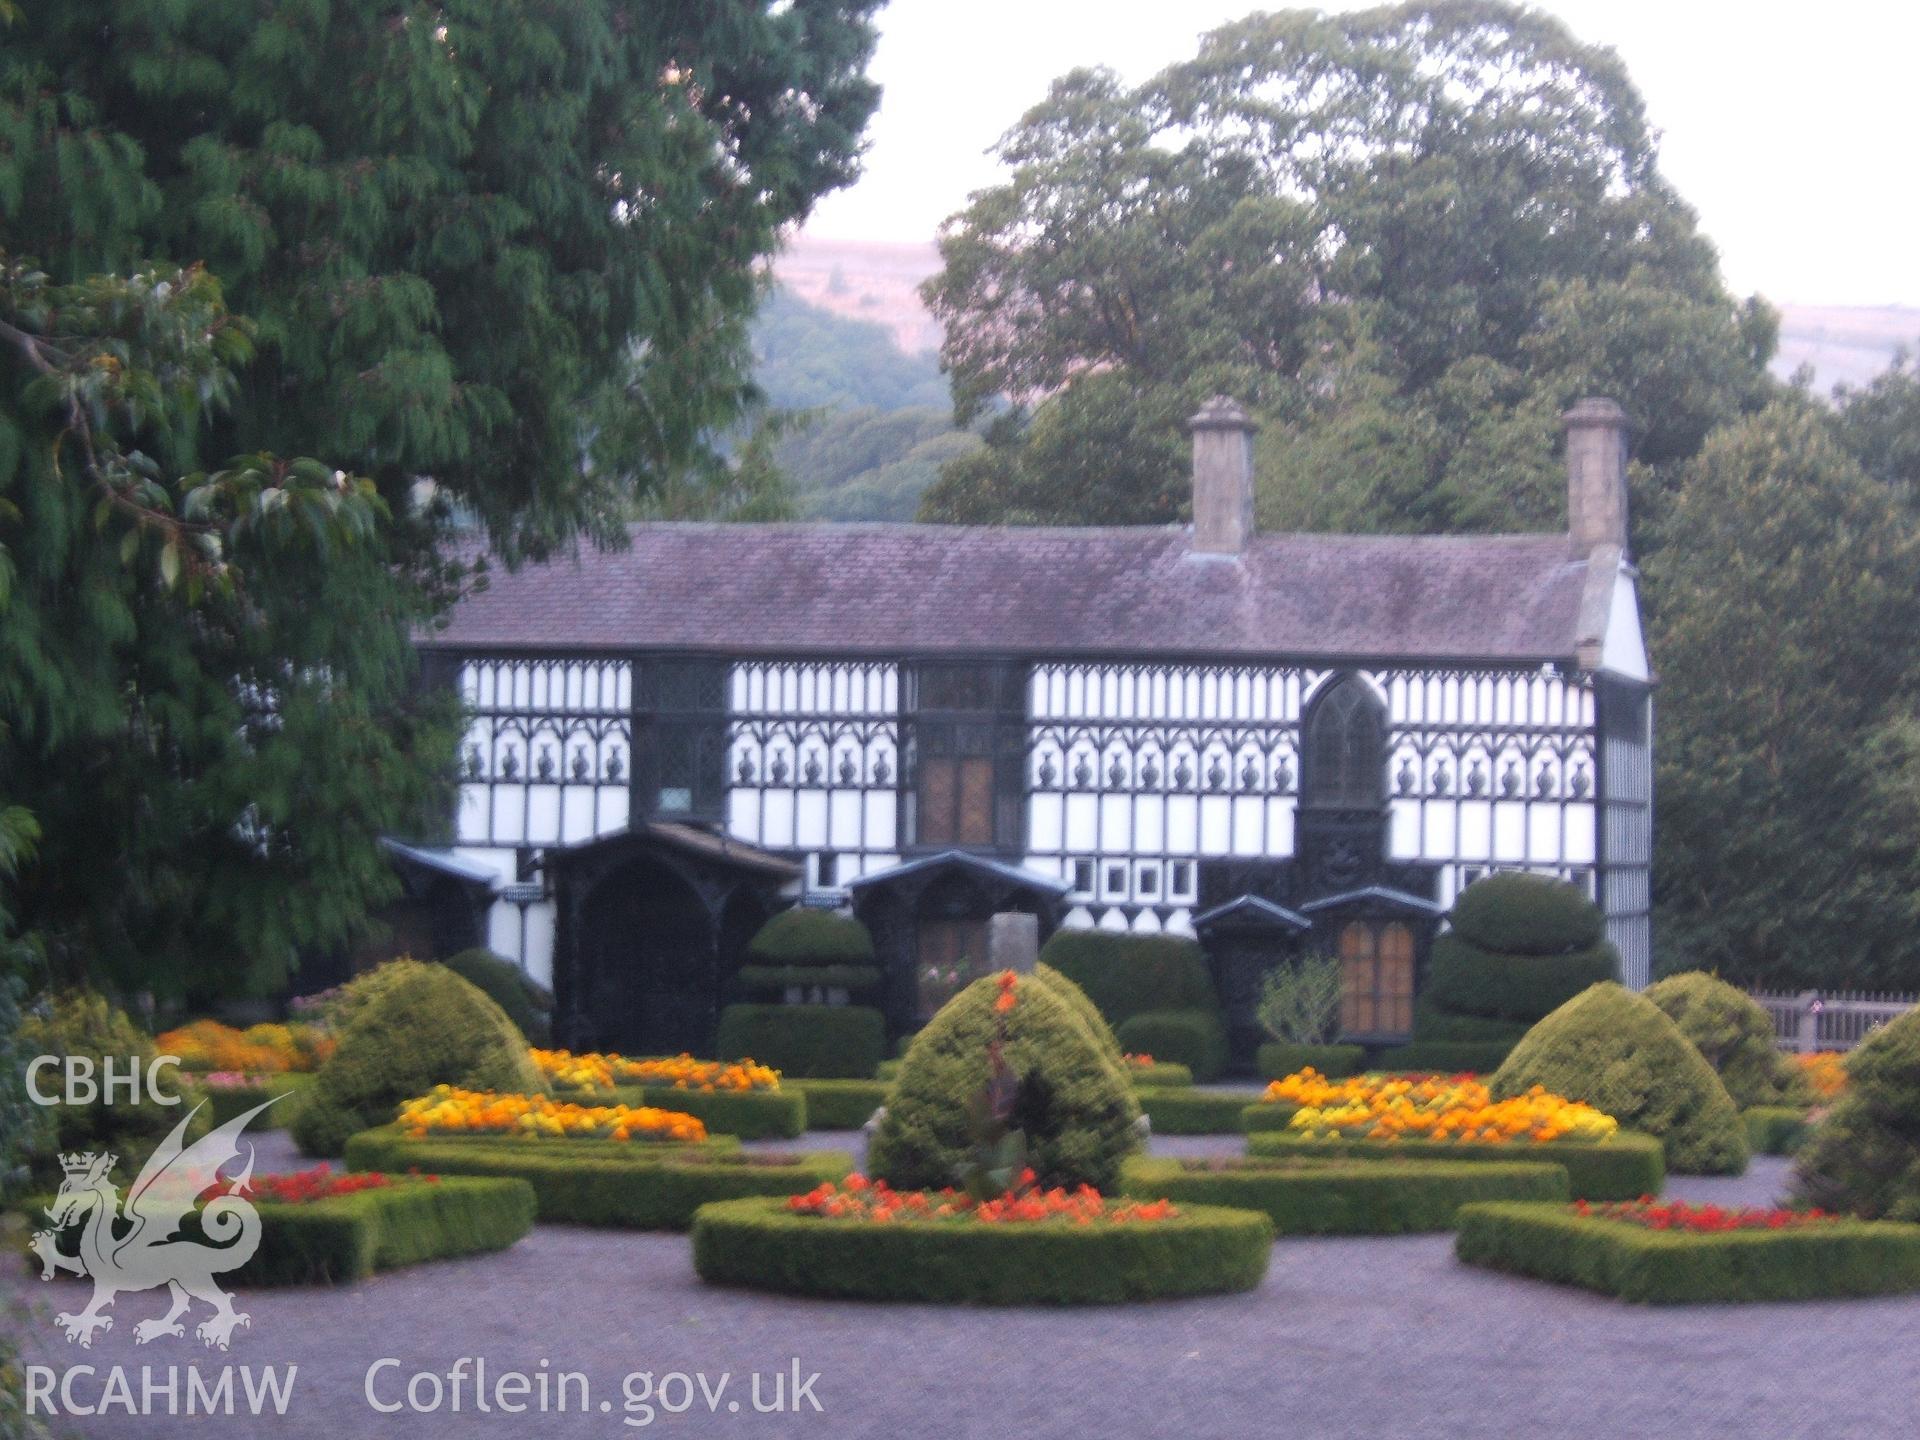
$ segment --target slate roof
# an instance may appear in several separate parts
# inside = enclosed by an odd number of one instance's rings
[[[630,548],[612,553],[592,550],[510,573],[496,567],[490,589],[457,605],[447,629],[421,639],[431,648],[601,651],[643,649],[779,654],[1009,653],[1022,655],[1253,656],[1543,661],[1574,656],[1588,562],[1572,557],[1565,535],[1412,537],[1260,534],[1240,556],[1194,554],[1185,527],[1037,528],[905,525],[648,523],[632,526]]]

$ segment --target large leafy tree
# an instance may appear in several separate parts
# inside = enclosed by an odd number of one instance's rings
[[[1176,420],[1213,389],[1239,394],[1271,420],[1261,456],[1264,518],[1287,526],[1455,530],[1549,526],[1564,512],[1550,454],[1558,409],[1583,391],[1617,395],[1641,424],[1637,453],[1657,474],[1693,453],[1709,429],[1756,402],[1774,335],[1769,311],[1732,300],[1690,212],[1663,182],[1639,97],[1613,52],[1580,44],[1551,16],[1498,0],[1460,0],[1330,16],[1307,10],[1253,16],[1205,36],[1198,55],[1129,90],[1104,70],[1068,74],[1000,145],[1009,179],[978,194],[942,235],[943,268],[925,294],[948,329],[943,354],[962,419],[1000,395],[1032,408],[1032,423],[1000,426],[991,451],[952,467],[925,507],[931,518],[1130,522],[1174,519],[1184,498]],[[1111,477],[1101,485],[1073,469],[1096,444]]]
[[[821,193],[850,179],[876,91],[864,77],[875,0],[442,0],[441,4],[361,0],[23,0],[0,35],[0,214],[14,275],[0,385],[0,533],[16,571],[0,627],[0,795],[35,814],[43,837],[19,880],[17,912],[57,969],[174,989],[273,981],[299,946],[337,944],[386,892],[377,835],[424,824],[445,759],[446,729],[413,693],[409,637],[468,576],[443,558],[450,519],[471,516],[508,563],[587,539],[618,543],[622,518],[722,462],[710,442],[744,413],[756,263]]]
[[[1670,966],[1708,966],[1742,981],[1783,985],[1920,986],[1920,755],[1920,533],[1905,497],[1863,469],[1832,413],[1811,397],[1796,394],[1717,432],[1688,467],[1647,568],[1652,644],[1660,669],[1656,891],[1662,959]]]

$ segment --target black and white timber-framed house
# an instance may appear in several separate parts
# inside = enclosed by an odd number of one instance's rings
[[[962,965],[984,965],[986,919],[1000,910],[1031,911],[1041,924],[1198,935],[1242,1026],[1262,968],[1302,944],[1334,949],[1348,960],[1347,1029],[1372,1041],[1405,1036],[1429,936],[1458,891],[1493,869],[1524,869],[1566,877],[1599,900],[1631,985],[1648,979],[1652,689],[1626,538],[1626,418],[1612,401],[1583,400],[1566,415],[1570,533],[1457,537],[1258,535],[1253,524],[1252,423],[1231,401],[1213,401],[1193,419],[1195,522],[1190,526],[1083,529],[657,523],[634,526],[631,546],[500,574],[422,643],[429,680],[456,687],[470,709],[452,846],[407,849],[412,865],[446,863],[464,886],[492,873],[485,940],[555,988],[564,1040],[640,1051],[707,1050],[746,940],[771,912],[793,903],[848,905],[872,928],[889,978],[884,1005],[895,1030],[912,1029]]]

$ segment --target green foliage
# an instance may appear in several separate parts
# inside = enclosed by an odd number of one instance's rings
[[[441,963],[481,990],[503,1010],[530,1045],[543,1046],[549,1043],[552,994],[512,961],[484,949],[469,949],[447,958]]]
[[[258,1204],[262,1239],[253,1259],[232,1274],[235,1284],[268,1286],[354,1283],[374,1273],[429,1261],[506,1249],[530,1232],[535,1216],[534,1193],[524,1181],[500,1178],[449,1178],[435,1182],[413,1181],[303,1204]]]
[[[803,1092],[783,1086],[775,1091],[706,1091],[668,1086],[616,1086],[615,1099],[630,1106],[649,1106],[693,1115],[706,1125],[710,1133],[736,1136],[744,1140],[774,1137],[797,1138],[808,1125],[808,1106]]]
[[[782,992],[796,988],[810,991],[836,989],[852,991],[870,990],[880,985],[884,977],[880,967],[869,965],[743,965],[736,974],[737,983],[745,990]]]
[[[812,304],[785,287],[775,285],[760,304],[753,321],[754,380],[771,405],[788,410],[866,410],[870,412],[951,411],[950,397],[936,357],[930,353],[906,354],[883,324],[852,318]]]
[[[1236,1135],[1242,1132],[1242,1112],[1246,1107],[1247,1096],[1242,1093],[1217,1093],[1178,1087],[1145,1087],[1138,1092],[1139,1107],[1147,1115],[1154,1135]]]
[[[1180,1205],[1201,1204],[1264,1211],[1279,1235],[1391,1235],[1452,1229],[1461,1205],[1492,1200],[1566,1201],[1569,1193],[1566,1170],[1556,1164],[1527,1161],[1452,1164],[1441,1161],[1337,1161],[1311,1158],[1261,1157],[1193,1160],[1135,1158],[1123,1168],[1123,1193],[1143,1198],[1168,1198]]]
[[[1036,960],[1032,978],[1048,988],[1075,1013],[1104,1054],[1124,1071],[1136,1085],[1143,1083],[1140,1071],[1124,1065],[1124,1051],[1112,1026],[1082,988],[1057,968]],[[1189,1072],[1184,1083],[1191,1083],[1193,1078]]]
[[[1661,1191],[1665,1174],[1662,1145],[1656,1137],[1622,1130],[1604,1142],[1556,1141],[1544,1146],[1485,1143],[1441,1143],[1352,1139],[1307,1140],[1285,1130],[1249,1131],[1247,1148],[1249,1156],[1346,1158],[1377,1163],[1388,1161],[1430,1160],[1464,1163],[1509,1163],[1517,1159],[1552,1162],[1566,1171],[1572,1198],[1596,1201],[1630,1200]]]
[[[290,1127],[304,1093],[315,1077],[309,1072],[286,1072],[264,1077],[259,1085],[221,1087],[199,1086],[195,1099],[204,1099],[211,1125],[217,1126],[277,1096],[283,1097],[248,1126],[251,1132]]]
[[[1241,1112],[1240,1128],[1249,1135],[1266,1132],[1285,1131],[1289,1129],[1293,1118],[1301,1107],[1295,1103],[1263,1099],[1253,1104],[1245,1106]]]
[[[144,1081],[157,1054],[150,1036],[129,1016],[97,992],[70,992],[53,996],[41,1011],[27,1014],[19,1029],[17,1052],[27,1060],[42,1054],[90,1061],[97,1089],[93,1101],[51,1106],[52,1134],[40,1133],[41,1146],[30,1157],[35,1180],[58,1176],[57,1153],[83,1150],[116,1152],[130,1176],[164,1136],[187,1115],[193,1101],[189,1088],[171,1068],[160,1072],[160,1090],[176,1102],[168,1105],[150,1094]],[[111,1060],[117,1077],[125,1075],[130,1059],[138,1064],[142,1079],[136,1096],[129,1098],[123,1085],[108,1100],[104,1092],[104,1065]],[[42,1074],[42,1089],[59,1088],[59,1075]]]
[[[1716,435],[1693,464],[1659,529],[1660,549],[1646,564],[1651,649],[1661,658],[1660,741],[1657,751],[1656,932],[1685,968],[1706,968],[1740,985],[1916,988],[1920,972],[1920,726],[1912,718],[1920,665],[1920,536],[1909,499],[1860,468],[1833,416],[1808,397],[1784,400]]]
[[[25,988],[21,977],[0,969],[0,1202],[9,1201],[28,1177],[31,1158],[46,1151],[53,1143],[53,1117],[29,1097],[26,1084],[27,1065],[37,1054],[22,1031],[20,1000]]]
[[[913,1040],[897,1077],[884,1120],[868,1145],[869,1172],[899,1188],[940,1188],[953,1183],[972,1147],[968,1108],[986,1086],[990,1071],[989,1046],[1004,1029],[1003,1059],[1022,1093],[1011,1123],[1025,1134],[1028,1161],[1043,1186],[1088,1184],[1109,1191],[1117,1179],[1119,1162],[1140,1143],[1133,1124],[1140,1112],[1133,1089],[1070,1005],[1045,982],[1028,977],[1016,982],[1014,1007],[1003,1014],[994,1009],[999,980],[991,976],[973,982],[941,1009]]]
[[[777,1069],[787,1078],[865,1078],[872,1075],[886,1054],[885,1019],[878,1009],[857,1006],[736,1004],[724,1007],[718,1020],[716,1047],[719,1057],[727,1060],[752,1059]]]
[[[1424,994],[1428,1018],[1466,1016],[1525,1024],[1537,1021],[1594,984],[1618,979],[1618,954],[1608,941],[1570,954],[1542,956],[1512,955],[1486,950],[1452,932],[1435,938],[1431,951]],[[1416,1023],[1415,1035],[1422,1039],[1429,1038]]]
[[[1364,1047],[1351,1045],[1292,1044],[1274,1041],[1264,1043],[1257,1049],[1256,1068],[1261,1079],[1270,1081],[1296,1073],[1310,1066],[1327,1078],[1336,1079],[1357,1074],[1362,1069],[1366,1054]]]
[[[1812,1097],[1799,1068],[1777,1050],[1773,1021],[1768,1012],[1744,992],[1706,973],[1695,971],[1667,977],[1645,990],[1645,997],[1661,1008],[1719,1075],[1735,1104],[1744,1111],[1756,1106],[1808,1105]]]
[[[1442,1011],[1424,996],[1415,1000],[1414,1033],[1422,1043],[1471,1043],[1512,1045],[1524,1035],[1532,1022],[1525,1020],[1511,1020]]]
[[[1523,873],[1503,872],[1485,877],[1463,890],[1448,917],[1452,931],[1485,950],[1528,956],[1558,956],[1593,948],[1604,941],[1604,918],[1596,905],[1578,887],[1550,877]]]
[[[1690,212],[1662,180],[1640,98],[1612,51],[1578,43],[1557,18],[1491,0],[1467,6],[1402,5],[1334,15],[1305,9],[1253,15],[1204,36],[1198,55],[1130,88],[1104,69],[1068,73],[999,145],[1005,180],[978,193],[940,239],[944,269],[922,291],[946,329],[942,355],[963,420],[999,396],[1048,397],[990,437],[989,449],[949,466],[923,507],[929,519],[1151,524],[1179,518],[1186,498],[1180,421],[1213,391],[1249,401],[1266,419],[1259,457],[1262,521],[1287,527],[1443,531],[1557,527],[1565,488],[1552,457],[1558,410],[1582,393],[1616,394],[1639,421],[1642,490],[1670,484],[1672,466],[1762,391],[1776,324],[1764,305],[1733,302]]]
[[[1791,1106],[1756,1106],[1742,1111],[1750,1149],[1754,1154],[1789,1155],[1797,1153],[1813,1134],[1814,1128],[1806,1108]]]
[[[852,917],[798,905],[770,918],[748,943],[748,954],[761,965],[774,966],[848,965],[871,966],[874,960],[872,941],[864,925]]]
[[[1120,1023],[1115,1033],[1124,1053],[1145,1054],[1187,1066],[1197,1083],[1206,1084],[1218,1079],[1228,1061],[1228,1042],[1224,1028],[1216,1011],[1197,1009],[1140,1011]]]
[[[790,1082],[783,1081],[783,1088],[795,1089],[806,1097],[806,1121],[808,1130],[857,1130],[863,1128],[877,1109],[886,1103],[891,1086],[889,1082],[863,1079],[804,1079]]]
[[[1270,1260],[1274,1230],[1265,1216],[1247,1211],[1192,1206],[1173,1219],[1139,1224],[883,1224],[793,1214],[776,1200],[745,1200],[707,1206],[695,1219],[692,1237],[695,1269],[707,1283],[824,1297],[954,1304],[1101,1304],[1249,1290],[1258,1285]]]
[[[1520,1042],[1488,1082],[1495,1099],[1509,1098],[1537,1084],[1556,1094],[1594,1106],[1630,1128],[1657,1136],[1664,1144],[1668,1169],[1684,1174],[1739,1174],[1747,1165],[1745,1131],[1731,1098],[1713,1069],[1661,1009],[1646,998],[1611,982],[1593,986],[1545,1018]]]
[[[1654,1230],[1633,1224],[1580,1217],[1563,1205],[1510,1202],[1468,1206],[1459,1215],[1456,1254],[1465,1263],[1587,1288],[1635,1302],[1655,1304],[1716,1303],[1817,1299],[1901,1293],[1920,1289],[1920,1227],[1849,1222],[1773,1230],[1746,1230],[1705,1234]]]
[[[795,1154],[749,1153],[718,1147],[643,1146],[630,1142],[406,1138],[393,1126],[356,1134],[347,1145],[349,1169],[402,1171],[413,1166],[432,1173],[516,1177],[532,1186],[541,1222],[650,1230],[686,1230],[703,1203],[745,1196],[785,1196],[804,1193],[825,1180],[841,1178],[851,1171],[853,1158],[841,1151],[820,1151]]]
[[[1920,1220],[1920,1010],[1914,1010],[1878,1030],[1847,1058],[1848,1088],[1799,1154],[1794,1181],[1796,1197],[1825,1209],[1852,1213],[1868,1219]]]
[[[337,1048],[317,1073],[290,1126],[294,1140],[307,1155],[339,1155],[352,1133],[391,1122],[398,1105],[441,1084],[506,1093],[539,1093],[543,1088],[522,1036],[509,1017],[481,991],[446,967],[399,959],[351,983],[342,1010],[345,1017]]]
[[[1195,941],[1179,937],[1124,935],[1095,930],[1057,930],[1040,951],[1040,960],[1077,985],[1113,1026],[1143,1011],[1193,1009],[1218,1012],[1218,1001],[1204,953]]]
[[[1131,1083],[1138,1089],[1186,1088],[1194,1085],[1194,1077],[1189,1067],[1176,1063],[1156,1061],[1148,1066],[1127,1065],[1124,1072]]]
[[[1290,963],[1281,963],[1265,975],[1256,1008],[1256,1019],[1273,1040],[1300,1047],[1320,1047],[1332,1040],[1338,1030],[1343,989],[1342,965],[1337,956],[1313,953]]]
[[[1509,1041],[1415,1041],[1406,1045],[1384,1049],[1375,1058],[1375,1067],[1386,1071],[1403,1072],[1431,1071],[1449,1074],[1461,1073],[1492,1074],[1503,1064],[1518,1042],[1517,1038]]]

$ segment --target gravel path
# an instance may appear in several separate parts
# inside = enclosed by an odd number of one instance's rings
[[[1224,1437],[1595,1437],[1876,1437],[1906,1433],[1915,1418],[1920,1299],[1652,1310],[1457,1266],[1447,1237],[1282,1241],[1263,1287],[1249,1295],[1080,1312],[991,1311],[799,1301],[707,1289],[695,1278],[685,1238],[544,1226],[506,1254],[411,1268],[345,1290],[255,1291],[240,1297],[253,1319],[224,1360],[237,1366],[298,1365],[291,1406],[280,1418],[94,1417],[74,1423],[85,1436],[352,1437],[618,1436],[643,1427],[624,1425],[622,1378],[632,1372],[732,1375],[711,1416],[697,1389],[688,1413],[654,1412],[651,1428],[687,1435],[832,1435],[837,1440],[928,1436],[1127,1439],[1178,1432],[1184,1440]],[[591,1410],[530,1417],[463,1412],[377,1414],[364,1396],[370,1362],[398,1360],[373,1380],[377,1398],[392,1404],[416,1370],[445,1375],[459,1358],[478,1356],[499,1371],[577,1370],[589,1378]],[[161,1309],[157,1294],[125,1297],[117,1326],[88,1353],[65,1346],[45,1315],[78,1291],[25,1280],[8,1267],[3,1288],[41,1306],[25,1327],[29,1363],[133,1367],[196,1364],[217,1369],[223,1358],[176,1340],[135,1349],[132,1322]],[[797,1361],[824,1413],[754,1415],[748,1377],[787,1371]],[[1743,1180],[1677,1180],[1669,1193],[1733,1203],[1769,1198],[1784,1179],[1784,1162],[1762,1159]],[[1234,1141],[1205,1138],[1156,1141],[1160,1154],[1234,1152]],[[814,1135],[807,1144],[849,1146],[855,1135]],[[262,1163],[299,1163],[283,1148]]]

